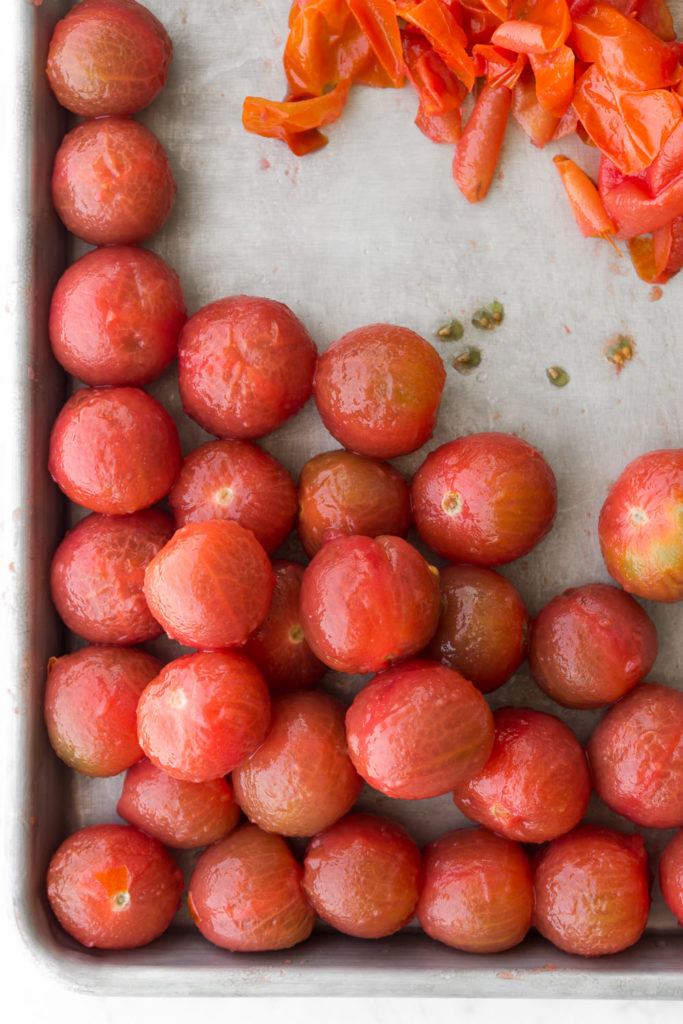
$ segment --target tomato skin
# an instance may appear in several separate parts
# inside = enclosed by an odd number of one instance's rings
[[[259,669],[241,653],[229,651],[198,652],[180,657],[166,664],[155,679],[150,681],[141,695],[137,710],[138,737],[143,751],[156,767],[183,781],[201,783],[224,777],[256,751],[265,738],[270,722],[270,698],[267,686]]]
[[[651,619],[632,597],[615,587],[601,583],[593,583],[570,589],[552,599],[539,613],[534,622],[531,634],[529,661],[533,678],[543,691],[564,707],[588,709],[615,703],[646,676],[654,663],[657,652],[657,631]]]
[[[637,457],[628,464],[610,489],[601,509],[598,526],[601,553],[610,574],[627,592],[641,598],[670,603],[683,599],[683,538],[680,527],[683,510],[683,449],[663,449],[649,452]]]
[[[47,892],[50,905],[58,920],[68,933],[84,946],[105,949],[131,949],[150,943],[168,928],[179,905],[184,886],[183,875],[163,846],[156,840],[131,826],[116,824],[97,824],[78,830],[63,842],[51,859],[47,876]]]
[[[293,528],[297,513],[296,485],[285,467],[269,453],[253,442],[236,440],[218,440],[201,445],[186,456],[168,496],[177,527],[186,523],[225,518],[251,530],[268,554],[273,554]]]
[[[683,829],[679,829],[669,841],[662,852],[658,870],[660,886],[665,902],[680,924],[683,924]]]
[[[454,830],[428,844],[423,855],[424,880],[416,913],[421,926],[429,936],[454,948],[474,953],[494,953],[512,948],[521,942],[530,928],[534,901],[530,862],[521,845],[497,835],[483,827]]]
[[[582,824],[568,834],[556,839],[538,853],[533,866],[535,903],[532,925],[547,939],[566,952],[587,957],[594,957],[618,952],[634,944],[641,936],[647,923],[650,902],[647,860],[642,837],[637,834],[626,835],[614,829]]]
[[[218,946],[237,952],[251,952],[289,948],[309,937],[315,921],[315,913],[306,901],[301,885],[303,870],[282,837],[266,833],[253,824],[248,823],[241,826],[225,839],[207,848],[198,859],[191,877],[188,890],[188,905],[195,923],[206,939]]]
[[[159,376],[175,358],[179,333],[186,319],[187,311],[180,281],[176,272],[155,253],[137,246],[106,246],[89,252],[67,268],[58,282],[51,300],[49,320],[50,341],[55,358],[72,375],[89,386],[143,386]]]
[[[215,519],[188,523],[176,531],[170,540],[149,563],[144,573],[144,592],[151,611],[169,636],[181,643],[202,650],[224,649],[242,645],[250,634],[264,619],[270,606],[275,581],[270,561],[265,551],[252,532],[232,521]]]
[[[347,712],[346,727],[351,759],[362,777],[374,788],[391,797],[402,799],[422,799],[446,793],[458,783],[483,767],[490,753],[493,740],[493,720],[486,701],[477,689],[459,673],[440,664],[422,659],[413,659],[378,674],[358,693]]]
[[[558,717],[528,708],[505,707],[494,712],[495,734],[491,756],[481,770],[456,786],[453,796],[456,805],[464,814],[500,835],[521,842],[543,843],[575,828],[587,809],[591,787],[588,766],[584,752],[572,731]]]
[[[300,540],[308,557],[312,558],[330,535],[341,533],[375,536],[387,534],[404,537],[412,521],[408,484],[398,471],[389,463],[353,453],[344,449],[316,454],[302,468],[298,483],[299,511],[297,526]]]
[[[143,588],[145,566],[169,540],[173,532],[173,520],[156,509],[147,509],[129,516],[107,516],[93,513],[83,519],[64,537],[53,557],[50,581],[52,598],[58,612],[68,629],[91,643],[133,645],[156,638],[164,631],[151,612],[145,598]]]
[[[345,447],[360,454],[381,459],[388,459],[414,451],[428,440],[433,432],[446,376],[442,360],[432,345],[409,329],[388,324],[374,324],[352,330],[333,343],[319,358],[313,386],[314,398],[323,423],[332,435]]]
[[[551,529],[557,506],[557,486],[553,472],[539,451],[527,442],[507,434],[493,432],[469,435],[447,442],[429,454],[415,475],[410,489],[415,524],[421,537],[435,552],[452,561],[491,567],[504,564],[518,558],[532,550]]]
[[[344,673],[376,672],[393,662],[417,653],[427,644],[436,629],[439,613],[438,575],[415,548],[402,538],[389,536],[372,538],[352,534],[331,540],[316,554],[304,573],[300,601],[301,622],[307,642],[318,658],[331,668]]]
[[[267,616],[256,630],[251,633],[242,650],[261,669],[271,692],[315,688],[327,671],[327,666],[317,658],[305,640],[301,623],[299,601],[305,566],[297,562],[281,559],[273,559],[272,563],[275,579],[273,597]]]
[[[175,779],[154,765],[147,758],[143,758],[127,771],[117,806],[117,814],[129,823],[151,835],[167,846],[178,849],[196,849],[223,839],[235,828],[240,818],[240,810],[234,800],[232,788],[224,778],[197,783]]]
[[[402,826],[388,819],[370,814],[355,813],[347,815],[312,839],[305,852],[303,886],[309,901],[321,918],[337,930],[356,937],[370,939],[384,937],[395,933],[409,923],[414,915],[421,881],[421,859],[418,847]]]
[[[177,188],[166,152],[157,138],[140,122],[124,117],[99,117],[81,122],[65,136],[56,154],[52,178],[52,196],[55,209],[68,231],[91,245],[137,244],[151,237],[163,226],[170,214],[175,200]]]
[[[150,104],[166,83],[173,50],[171,39],[161,23],[148,9],[132,0],[87,0],[73,7],[56,25],[49,46],[46,71],[52,89],[59,103],[71,112],[84,117],[133,114]]]
[[[310,397],[317,356],[315,343],[302,323],[285,304],[267,298],[239,295],[217,300],[201,308],[187,321],[180,335],[178,349],[178,382],[184,411],[207,432],[221,438],[253,440],[268,434],[298,412]]]
[[[653,828],[673,828],[683,826],[683,693],[662,684],[649,682],[639,684],[608,711],[595,728],[587,747],[595,791],[610,808],[639,826]]]
[[[49,664],[44,703],[45,720],[51,744],[60,758],[72,768],[90,777],[110,777],[124,771],[140,760],[142,754],[137,735],[136,711],[141,692],[162,668],[162,663],[142,650],[103,645],[92,645],[53,660]]]
[[[485,694],[504,684],[520,666],[526,655],[527,639],[531,619],[516,588],[503,576],[491,569],[477,566],[451,565],[441,569],[439,575],[442,609],[436,632],[424,652],[424,656],[441,662],[461,673]]]
[[[512,90],[506,86],[487,82],[483,87],[456,147],[452,167],[453,177],[462,194],[471,204],[485,199],[492,182],[502,145],[512,101]]]
[[[344,704],[321,690],[282,693],[273,699],[271,727],[265,740],[256,752],[233,771],[232,779],[236,800],[248,818],[265,830],[287,836],[310,837],[329,827],[349,811],[364,784],[350,760],[344,726]]]
[[[131,514],[151,506],[167,495],[181,466],[182,458],[177,426],[164,407],[140,388],[80,388],[68,399],[55,420],[50,437],[48,468],[53,479],[70,500],[94,512],[111,515]]]

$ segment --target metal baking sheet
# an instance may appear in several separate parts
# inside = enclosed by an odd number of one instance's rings
[[[164,229],[147,244],[180,272],[190,312],[219,297],[239,293],[265,295],[287,303],[306,324],[321,350],[352,327],[383,320],[411,327],[432,341],[449,367],[445,395],[434,438],[423,450],[395,462],[409,476],[430,449],[458,434],[491,429],[514,432],[541,448],[559,478],[559,513],[553,532],[531,555],[505,568],[533,613],[563,588],[607,577],[598,549],[595,521],[606,490],[629,459],[648,449],[680,445],[683,409],[678,342],[683,276],[658,290],[637,279],[629,260],[602,241],[581,239],[550,157],[561,150],[591,167],[591,154],[575,138],[537,151],[511,123],[495,182],[485,203],[469,206],[451,180],[452,147],[431,144],[413,125],[417,101],[412,91],[354,89],[342,120],[328,129],[329,146],[300,160],[279,143],[246,134],[241,125],[241,102],[248,93],[278,98],[285,92],[280,58],[287,31],[288,0],[148,0],[173,37],[175,56],[166,90],[140,117],[159,137],[169,154],[179,186],[176,208]],[[70,386],[50,357],[46,326],[50,294],[63,268],[86,249],[67,237],[49,206],[49,179],[53,155],[68,122],[49,94],[43,71],[51,28],[69,6],[61,0],[12,0],[3,29],[10,44],[5,68],[6,142],[13,155],[2,200],[13,213],[3,258],[6,400],[15,426],[2,518],[11,553],[3,594],[6,614],[5,673],[14,713],[5,725],[15,764],[9,779],[11,886],[18,929],[39,963],[75,988],[100,994],[367,995],[682,998],[683,938],[655,886],[650,926],[642,942],[622,954],[593,961],[570,957],[534,936],[502,956],[458,954],[410,928],[389,940],[362,943],[322,929],[292,951],[253,955],[231,955],[205,942],[182,910],[167,935],[144,949],[120,953],[85,950],[64,935],[47,910],[43,882],[49,856],[70,830],[95,821],[114,820],[120,781],[77,778],[54,758],[43,729],[41,704],[47,658],[69,646],[51,605],[47,583],[50,558],[71,514],[45,471],[49,427]],[[463,823],[448,797],[419,802],[396,801],[365,791],[359,802],[404,821],[420,843]],[[335,446],[311,404],[263,443],[295,474],[315,451]],[[464,341],[480,345],[483,359],[475,372],[463,377],[451,365],[458,347],[436,339],[437,328],[454,316],[464,321],[495,297],[505,306],[504,325],[485,335],[468,326]],[[660,653],[650,678],[679,687],[683,678],[682,607],[647,605],[660,634]],[[490,699],[493,708],[510,703],[559,711],[537,691],[525,667]],[[151,388],[179,416],[186,451],[207,437],[182,415],[171,371]],[[619,371],[604,352],[621,333],[633,339],[634,359]],[[349,701],[362,680],[331,674],[323,685]],[[567,712],[563,716],[585,741],[599,713]],[[560,363],[571,379],[562,390],[550,386],[545,369]],[[594,802],[587,818],[630,828]],[[669,833],[644,832],[654,862]]]

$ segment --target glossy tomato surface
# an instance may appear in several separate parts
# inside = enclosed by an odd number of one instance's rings
[[[188,905],[194,921],[206,939],[218,946],[237,952],[251,952],[289,948],[309,937],[315,921],[315,913],[308,903],[302,889],[303,871],[283,837],[264,832],[255,825],[247,823],[235,830],[229,837],[205,850],[195,865],[188,888]]]
[[[528,635],[531,620],[518,591],[512,583],[494,570],[481,566],[451,565],[439,569],[439,581],[441,597],[441,612],[436,632],[423,653],[425,657],[436,660],[461,673],[485,694],[504,684],[520,666],[526,656]]]
[[[183,408],[206,431],[220,438],[255,439],[270,433],[299,411],[310,397],[317,356],[316,345],[304,325],[285,304],[266,298],[238,295],[215,301],[203,307],[190,318],[181,333],[178,355],[178,379]]]
[[[524,939],[530,927],[534,903],[531,864],[521,845],[482,828],[466,828],[450,832],[428,844],[423,853],[423,883],[417,908],[417,916],[422,929],[432,938],[458,949],[476,953],[493,953],[512,948]]]
[[[343,534],[358,534],[374,537],[381,535],[405,536],[412,521],[408,483],[389,462],[362,456],[344,449],[318,453],[307,461],[301,471],[298,483],[299,514],[297,526],[300,539],[309,558],[313,556],[327,539]]]
[[[80,388],[69,398],[57,417],[51,432],[48,468],[57,485],[74,502],[92,511],[112,515],[130,514],[149,507],[167,495],[181,466],[182,458],[177,426],[164,407],[140,388]]]
[[[141,759],[142,753],[138,740],[136,712],[140,695],[145,687],[161,671],[162,663],[144,651],[105,645],[93,645],[52,660],[48,666],[44,705],[45,720],[51,744],[60,758],[72,768],[92,777],[105,777],[120,774]]]
[[[634,944],[641,936],[646,926],[650,905],[648,865],[642,837],[637,834],[626,835],[616,830],[592,825],[582,825],[554,841],[539,852],[533,866],[535,901],[533,925],[547,939],[566,952],[587,957],[594,957],[618,952]]]
[[[632,597],[620,589],[601,583],[592,583],[568,590],[554,598],[541,610],[534,622],[531,634],[529,658],[532,675],[541,689],[558,703],[566,707],[587,709],[614,703],[645,677],[654,663],[658,647],[656,627],[648,615]]]
[[[272,564],[275,577],[275,585],[272,601],[266,618],[248,638],[243,648],[244,653],[259,666],[272,692],[314,688],[319,683],[328,667],[315,655],[306,641],[301,623],[300,606],[300,595],[305,569],[302,564],[291,560],[273,559]]]
[[[639,597],[656,601],[675,602],[683,599],[683,534],[680,529],[683,512],[683,449],[666,449],[645,453],[628,464],[610,490],[601,509],[598,528],[601,551],[610,575],[627,591]]]
[[[56,550],[51,567],[51,595],[58,612],[68,629],[91,643],[131,645],[153,639],[162,633],[162,627],[149,609],[143,590],[145,567],[173,535],[173,520],[156,509],[147,509],[128,516],[107,516],[93,513],[81,520],[66,535]]]
[[[374,324],[352,330],[337,340],[320,356],[314,380],[314,396],[319,413],[326,428],[345,448],[368,456],[385,459],[415,451],[432,436],[445,381],[445,371],[441,358],[433,347],[420,336],[406,328],[388,324]]]
[[[402,826],[378,815],[356,813],[347,815],[312,839],[305,852],[303,885],[306,896],[320,918],[337,930],[356,937],[371,939],[392,935],[410,922],[414,915],[421,882],[421,860],[419,848]]]
[[[150,104],[166,83],[173,50],[171,39],[160,21],[145,7],[133,0],[85,0],[74,7],[56,24],[50,43],[47,61],[47,76],[54,94],[61,105],[75,114],[85,117],[95,117],[114,114],[127,115],[135,113]]]
[[[344,724],[345,706],[334,697],[318,690],[293,692],[275,697],[272,703],[272,718],[269,733],[258,750],[231,773],[236,800],[248,818],[265,830],[287,836],[312,836],[328,827],[349,811],[362,787],[362,781],[349,759]]]
[[[665,846],[660,858],[658,871],[660,886],[665,902],[680,924],[683,924],[683,829],[679,829]]]
[[[130,826],[114,824],[91,825],[74,833],[63,842],[51,859],[47,876],[47,894],[50,905],[61,926],[84,946],[105,949],[130,949],[150,943],[167,929],[179,906],[184,886],[183,875],[163,846],[155,839]]]
[[[493,719],[485,699],[473,685],[458,673],[440,664],[419,659],[413,659],[380,673],[368,682],[356,696],[345,717],[350,756],[358,771],[371,786],[391,797],[405,799],[421,799],[446,793],[458,783],[480,770],[488,759],[493,743]]]
[[[607,712],[595,728],[587,747],[594,786],[597,793],[610,808],[640,826],[654,828],[673,828],[683,825],[683,693],[669,686],[649,682],[639,684]]]
[[[461,437],[445,443],[429,454],[413,478],[411,493],[414,521],[420,535],[432,550],[451,561],[492,567],[510,562],[531,551],[549,532],[555,517],[557,505],[557,485],[551,468],[540,452],[529,443],[510,434],[488,432]]]
[[[495,734],[491,756],[481,770],[455,786],[454,803],[465,815],[501,835],[520,842],[543,843],[567,832],[578,824],[587,809],[591,788],[588,767],[584,751],[571,729],[557,717],[528,708],[505,707],[494,712]]]
[[[354,535],[337,538],[326,543],[305,569],[300,600],[301,622],[306,640],[318,658],[331,668],[347,673],[376,672],[394,662],[419,652],[430,640],[436,628],[439,612],[439,594],[438,573],[415,548],[402,538],[390,536],[368,537]]]
[[[188,646],[208,650],[240,646],[264,619],[270,606],[274,585],[274,576],[268,556],[251,531],[227,519],[189,523],[177,530],[169,542],[150,562],[145,571],[144,590],[150,609],[169,636]]]
[[[270,454],[253,442],[236,440],[217,440],[200,446],[187,455],[169,495],[169,500],[177,526],[209,519],[229,519],[251,531],[269,555],[276,550],[294,527],[297,513],[296,485],[286,468]]]
[[[141,247],[116,245],[98,248],[88,252],[64,271],[53,293],[49,318],[49,335],[54,355],[68,373],[89,386],[143,386],[159,376],[175,358],[179,333],[186,319],[186,305],[180,281],[174,269],[154,253]]]
[[[137,711],[138,735],[142,750],[155,765],[176,778],[192,782],[205,782],[224,776],[251,755],[264,741],[270,722],[270,698],[266,684],[258,668],[242,654],[234,651],[215,651],[190,654],[168,663],[142,693]]]
[[[193,782],[173,778],[144,757],[127,771],[116,810],[120,817],[170,847],[181,849],[193,849],[206,846],[225,838],[236,826],[240,818],[240,810],[235,801],[232,787],[224,777],[202,782]]]
[[[54,207],[68,231],[91,245],[137,244],[151,237],[163,226],[172,211],[177,189],[166,151],[154,134],[140,122],[126,117],[113,116],[90,119],[78,124],[66,134],[56,154],[52,178],[52,195]]]

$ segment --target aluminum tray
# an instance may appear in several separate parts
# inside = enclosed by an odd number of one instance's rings
[[[575,139],[539,153],[511,126],[497,177],[487,201],[476,208],[465,203],[450,180],[451,147],[430,144],[412,124],[417,101],[411,91],[355,90],[343,120],[331,128],[328,148],[299,161],[283,145],[245,134],[240,123],[244,95],[282,95],[281,57],[289,0],[148,0],[174,37],[175,57],[167,88],[141,117],[166,145],[179,183],[178,202],[167,227],[148,244],[180,272],[191,311],[221,296],[241,292],[267,295],[290,304],[323,347],[352,327],[382,319],[406,325],[432,339],[449,366],[444,403],[430,448],[457,434],[487,429],[517,432],[544,450],[558,477],[561,504],[555,530],[533,554],[506,568],[533,612],[565,587],[606,577],[596,539],[596,517],[606,489],[628,459],[650,448],[680,445],[683,395],[677,347],[683,276],[659,290],[648,288],[607,244],[579,237],[550,159],[553,151],[587,154]],[[52,755],[43,729],[41,703],[47,658],[68,646],[48,597],[48,564],[70,514],[45,471],[49,427],[69,387],[50,356],[45,327],[50,293],[62,269],[84,249],[69,241],[51,209],[48,188],[52,159],[67,122],[47,90],[43,70],[51,28],[68,6],[61,0],[12,0],[3,13],[6,145],[11,154],[1,203],[13,212],[3,249],[5,412],[16,431],[4,454],[3,533],[12,561],[3,573],[5,678],[10,700],[3,724],[10,753],[9,884],[19,931],[40,964],[77,989],[105,994],[525,996],[672,998],[683,997],[683,937],[656,890],[648,934],[634,949],[593,962],[566,956],[535,936],[503,956],[461,955],[410,929],[388,941],[359,942],[322,930],[293,951],[233,956],[203,941],[182,910],[168,934],[145,949],[122,953],[87,951],[67,938],[48,912],[42,883],[50,855],[67,833],[86,823],[112,819],[120,781],[76,778]],[[494,297],[505,304],[505,322],[495,332],[466,335],[483,349],[482,365],[466,378],[451,367],[455,346],[435,340],[436,328],[453,315],[465,319]],[[364,793],[360,802],[403,820],[421,842],[462,823],[449,798],[410,804]],[[310,406],[264,443],[295,474],[313,451],[335,446]],[[682,685],[681,607],[647,606],[660,631],[661,651],[651,679]],[[558,710],[536,690],[525,667],[490,701]],[[605,358],[605,348],[622,332],[632,337],[636,356],[621,372]],[[581,711],[564,715],[583,740],[589,735],[597,715]],[[171,373],[152,389],[182,418]],[[544,369],[562,364],[572,379],[561,391],[549,385]],[[331,675],[326,685],[349,700],[360,681]],[[644,833],[654,862],[669,833]],[[186,450],[206,437],[185,420],[182,431]],[[588,819],[627,826],[595,803]],[[410,474],[425,451],[396,462]]]

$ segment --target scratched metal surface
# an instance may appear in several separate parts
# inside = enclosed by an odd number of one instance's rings
[[[582,239],[571,218],[551,156],[563,150],[591,168],[591,153],[573,139],[537,152],[513,124],[487,201],[471,208],[450,179],[451,147],[431,144],[413,125],[417,101],[411,91],[354,90],[342,121],[328,129],[329,146],[308,158],[297,159],[281,144],[246,134],[241,127],[241,101],[247,93],[280,98],[285,91],[279,56],[286,36],[287,0],[149,0],[173,37],[175,56],[167,88],[141,117],[166,146],[179,184],[178,201],[167,226],[147,244],[180,272],[190,311],[222,296],[243,292],[282,300],[305,322],[321,349],[352,327],[383,320],[409,326],[434,342],[449,371],[435,436],[423,450],[395,462],[409,476],[430,449],[457,434],[492,429],[515,432],[542,449],[559,481],[559,513],[553,532],[532,554],[502,570],[517,584],[532,613],[565,587],[607,577],[599,555],[595,523],[606,489],[629,459],[648,449],[680,445],[683,411],[678,342],[683,276],[659,290],[648,287],[607,243]],[[656,888],[648,934],[635,949],[593,963],[566,956],[535,937],[501,957],[459,955],[410,929],[389,941],[362,944],[324,931],[287,953],[235,956],[212,947],[195,932],[184,909],[165,938],[140,951],[115,954],[83,950],[65,936],[47,914],[42,886],[47,861],[62,837],[83,824],[113,819],[121,780],[88,780],[68,773],[51,754],[42,727],[41,699],[46,658],[68,645],[51,608],[46,584],[49,560],[66,521],[79,513],[65,508],[44,467],[50,422],[69,387],[50,358],[45,329],[49,296],[60,271],[86,248],[66,239],[49,207],[49,168],[65,123],[46,89],[42,71],[51,27],[68,5],[56,0],[34,5],[16,0],[9,30],[17,34],[10,92],[16,103],[15,231],[12,237],[12,352],[9,361],[19,457],[4,506],[14,528],[14,572],[5,592],[9,615],[5,656],[16,711],[8,739],[17,753],[9,789],[17,814],[10,840],[16,915],[20,931],[39,961],[75,988],[113,994],[359,994],[680,998],[683,994],[683,941]],[[419,802],[396,801],[365,791],[359,803],[401,819],[421,843],[463,822],[448,797]],[[295,474],[314,451],[335,446],[310,403],[301,414],[263,442]],[[464,340],[482,347],[481,365],[464,377],[451,364],[461,346],[436,340],[437,328],[453,316],[463,320],[496,297],[505,307],[504,325],[486,334],[468,326]],[[679,687],[683,678],[682,607],[647,605],[660,633],[660,653],[650,678]],[[556,713],[558,708],[538,692],[525,667],[490,699],[492,706],[529,704]],[[171,371],[151,388],[178,416],[186,451],[207,437],[182,415]],[[604,352],[622,332],[633,340],[635,358],[619,372]],[[330,673],[324,685],[349,701],[363,681]],[[599,713],[561,713],[584,741]],[[549,385],[545,370],[556,363],[566,368],[571,382],[560,390]],[[594,801],[588,819],[629,827]],[[644,832],[654,862],[669,833]]]

